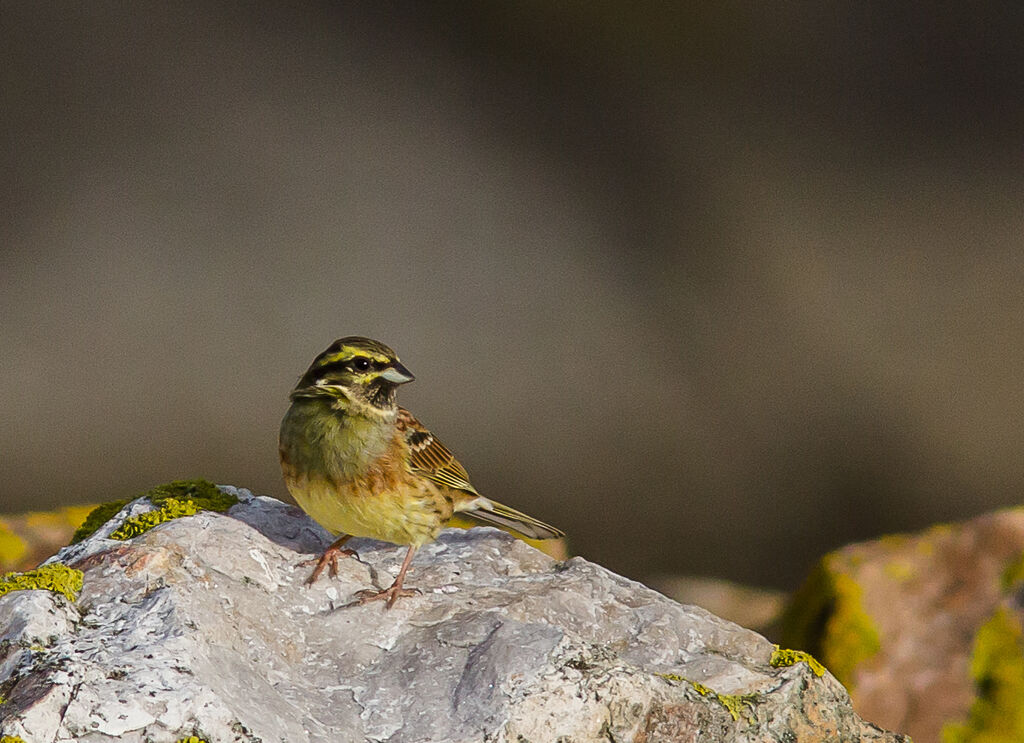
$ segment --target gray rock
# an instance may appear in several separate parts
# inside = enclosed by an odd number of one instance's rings
[[[339,577],[304,586],[311,567],[298,564],[329,544],[329,536],[296,508],[239,490],[243,502],[224,514],[207,512],[165,523],[125,543],[106,539],[118,520],[147,508],[145,501],[132,503],[95,535],[54,557],[84,571],[84,587],[76,603],[45,591],[14,591],[0,598],[0,734],[19,735],[29,742],[174,741],[193,734],[209,741],[361,742],[480,741],[523,743],[638,741],[901,741],[856,717],[843,687],[828,674],[818,678],[804,662],[774,669],[769,662],[774,647],[761,636],[691,606],[685,606],[578,557],[562,564],[494,529],[449,530],[417,554],[408,584],[423,591],[388,610],[379,602],[361,606],[352,601],[358,590],[389,585],[400,563],[404,548],[368,540],[354,540],[359,558],[341,560]]]

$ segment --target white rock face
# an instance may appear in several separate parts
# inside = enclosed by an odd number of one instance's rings
[[[763,637],[693,607],[682,605],[577,557],[562,564],[494,529],[450,530],[417,554],[407,584],[423,591],[387,611],[381,602],[353,604],[356,591],[391,584],[405,549],[369,540],[353,540],[360,557],[340,560],[340,576],[302,585],[312,568],[298,564],[327,546],[330,537],[296,508],[239,490],[243,502],[224,514],[206,512],[166,523],[126,543],[103,538],[124,515],[144,509],[145,501],[131,505],[89,540],[63,550],[56,558],[84,571],[84,588],[75,605],[47,591],[15,591],[0,599],[0,734],[19,735],[28,743],[126,741],[161,743],[195,735],[212,742],[429,742],[557,743],[687,741],[898,741],[854,715],[845,691],[828,673],[820,679],[803,663],[779,669],[769,666],[772,647]]]

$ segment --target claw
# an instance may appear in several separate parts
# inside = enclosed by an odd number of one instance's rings
[[[378,600],[386,600],[386,608],[390,609],[397,602],[398,598],[412,596],[421,592],[416,589],[403,588],[403,582],[416,549],[416,546],[410,546],[394,583],[388,588],[377,591],[371,590],[364,590],[357,593],[359,605]]]
[[[321,575],[325,568],[329,568],[330,577],[338,576],[338,556],[349,556],[353,557],[358,554],[352,549],[342,549],[342,545],[349,540],[351,536],[347,535],[340,538],[330,545],[319,558],[302,561],[299,565],[304,566],[312,564],[316,565],[312,573],[304,583],[310,587]]]
[[[386,600],[386,605],[388,609],[392,608],[400,597],[410,597],[421,593],[418,589],[412,588],[403,588],[397,585],[393,585],[388,588],[377,591],[368,589],[360,591],[355,595],[358,597],[358,603],[361,605],[378,600]]]

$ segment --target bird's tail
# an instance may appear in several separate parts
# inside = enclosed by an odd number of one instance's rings
[[[456,507],[459,514],[469,517],[474,520],[506,530],[511,530],[528,538],[541,540],[548,539],[554,539],[564,537],[564,532],[535,518],[504,505],[481,496],[470,501],[463,507]]]

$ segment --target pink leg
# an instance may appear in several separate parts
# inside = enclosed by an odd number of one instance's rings
[[[400,569],[399,573],[394,582],[389,588],[378,591],[368,590],[359,592],[359,603],[363,604],[372,601],[386,599],[386,605],[389,610],[400,597],[413,595],[420,592],[415,589],[406,589],[402,587],[407,572],[416,549],[416,546],[410,546]]]
[[[300,564],[305,565],[311,564],[315,562],[316,566],[310,576],[306,581],[306,585],[312,585],[318,578],[326,567],[330,567],[329,573],[332,578],[338,576],[338,564],[337,562],[339,555],[352,556],[356,555],[356,551],[349,549],[342,549],[342,547],[351,537],[351,535],[343,535],[330,545],[318,559],[305,561]]]

